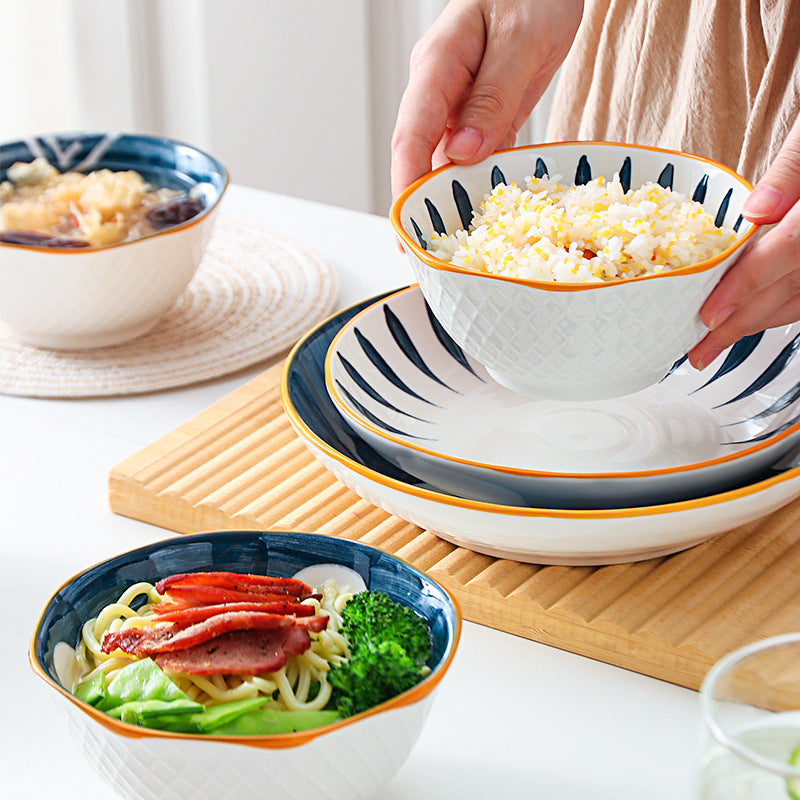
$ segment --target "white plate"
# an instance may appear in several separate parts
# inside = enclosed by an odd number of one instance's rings
[[[476,500],[564,508],[606,508],[659,503],[700,497],[749,483],[800,441],[800,358],[795,358],[800,340],[800,323],[747,338],[699,373],[684,361],[655,386],[625,397],[593,402],[568,402],[533,398],[510,391],[493,381],[483,367],[467,357],[439,325],[416,285],[371,304],[343,326],[333,339],[325,360],[325,383],[335,407],[373,447],[402,469],[444,490]]]
[[[340,480],[366,500],[457,545],[494,556],[545,564],[604,564],[631,561],[673,553],[776,511],[800,494],[800,468],[794,468],[731,491],[687,501],[622,509],[574,510],[516,506],[465,499],[435,489],[391,463],[367,443],[336,410],[328,394],[324,378],[324,359],[331,341],[343,325],[377,298],[346,309],[310,331],[296,346],[287,360],[281,383],[282,400],[290,423],[314,455]]]

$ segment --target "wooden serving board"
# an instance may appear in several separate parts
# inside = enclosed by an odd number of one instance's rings
[[[710,665],[728,651],[758,638],[800,629],[800,500],[761,521],[754,522],[682,553],[635,563],[600,567],[538,566],[485,556],[451,544],[364,501],[338,481],[310,454],[285,417],[279,395],[280,364],[259,376],[117,466],[110,473],[110,504],[112,511],[181,533],[228,529],[291,530],[351,538],[396,554],[437,579],[456,596],[466,619],[694,689],[698,688]]]

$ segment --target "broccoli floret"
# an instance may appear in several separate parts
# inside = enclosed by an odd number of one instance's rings
[[[351,658],[331,671],[330,678],[336,710],[344,717],[356,714],[373,707],[403,692],[418,683],[421,677],[421,669],[397,642],[366,642],[352,654]]]
[[[389,641],[398,643],[415,663],[422,667],[429,657],[431,645],[430,635],[425,621],[410,608],[394,601],[385,594],[374,590],[355,594],[346,605],[343,611],[342,631],[347,638],[354,652],[365,642],[384,642]]]
[[[342,629],[350,645],[351,657],[331,670],[329,679],[333,689],[332,701],[341,716],[350,716],[375,706],[403,692],[419,682],[431,649],[430,635],[425,621],[409,608],[393,601],[385,594],[377,592],[363,592],[354,596],[344,607]]]

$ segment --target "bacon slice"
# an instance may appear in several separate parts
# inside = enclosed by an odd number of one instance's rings
[[[280,602],[264,601],[228,603],[204,606],[182,606],[175,604],[166,603],[154,606],[152,610],[158,615],[159,622],[172,622],[181,627],[204,620],[221,613],[247,611],[257,611],[302,617],[314,615],[315,607],[286,599]]]
[[[160,594],[164,594],[172,587],[205,586],[263,594],[277,594],[290,595],[304,599],[312,595],[312,588],[300,580],[292,578],[284,578],[219,571],[176,574],[160,580],[156,585],[156,589]]]
[[[162,653],[186,649],[211,640],[231,631],[252,630],[267,631],[290,627],[306,628],[318,632],[326,627],[328,616],[315,616],[298,618],[294,616],[256,611],[238,611],[219,614],[183,628],[173,625],[144,628],[132,628],[105,635],[102,645],[103,652],[109,653],[118,648],[139,658]]]
[[[292,579],[224,572],[175,574],[156,583],[157,592],[166,596],[165,602],[152,606],[157,621],[153,627],[131,628],[107,634],[100,647],[108,654],[118,649],[140,658],[151,657],[166,671],[198,674],[256,674],[275,671],[285,664],[288,656],[303,653],[311,644],[309,631],[320,632],[326,628],[329,617],[317,614],[314,606],[301,603],[306,599],[319,596],[304,582]]]
[[[175,634],[172,625],[164,627],[140,628],[130,628],[108,633],[104,636],[101,646],[102,653],[110,653],[117,649],[133,655],[140,656],[139,649],[141,644],[149,642],[154,645],[170,638]]]
[[[169,587],[167,594],[170,600],[189,606],[242,602],[279,602],[286,601],[288,597],[293,600],[306,599],[279,593],[260,593],[221,588],[212,586],[192,585],[176,585]]]
[[[289,655],[299,655],[309,648],[311,641],[308,632],[305,628],[294,626],[289,628],[265,632],[259,631],[237,631],[224,634],[209,642],[179,651],[157,654],[154,658],[156,664],[167,672],[208,675],[213,674],[243,674],[252,675],[277,671],[284,665]]]

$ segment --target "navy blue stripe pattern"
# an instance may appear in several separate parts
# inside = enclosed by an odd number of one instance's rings
[[[441,494],[456,494],[439,486],[432,486],[387,460],[357,434],[336,409],[325,387],[324,364],[326,354],[333,338],[346,323],[362,310],[391,295],[370,299],[333,317],[310,334],[295,351],[287,368],[287,385],[290,402],[304,423],[327,444],[346,457],[376,472],[410,485],[433,490]],[[725,373],[733,376],[738,368],[751,370],[754,363],[768,363],[753,383],[765,386],[783,373],[797,347],[797,337],[783,349],[780,357],[771,359],[765,358],[764,349],[752,345],[761,343],[761,337],[757,336],[742,344]],[[753,445],[777,435],[800,422],[800,414],[793,414],[789,420],[785,419],[749,438],[743,437],[729,445]],[[775,414],[791,406],[800,393],[800,383],[789,389],[768,407],[748,419],[755,420],[771,414]],[[723,375],[719,369],[717,379]]]
[[[424,374],[444,387],[453,390],[437,376],[431,370],[420,355],[411,338],[403,325],[387,303],[383,307],[386,324],[393,338],[400,349],[413,365]]]
[[[576,170],[574,182],[576,186],[586,184],[592,180],[592,173],[590,164],[586,155],[582,155],[579,160]]]
[[[354,332],[357,339],[367,357],[384,377],[399,389],[410,396],[432,405],[437,405],[423,397],[409,387],[405,382],[400,379],[394,371],[380,354],[375,346],[364,335],[358,328],[354,328]]]
[[[390,433],[412,439],[432,441],[430,438],[410,433],[383,419],[377,408],[370,408],[365,404],[370,400],[390,411],[425,423],[431,421],[406,411],[388,399],[370,379],[364,369],[367,364],[357,367],[341,354],[336,354],[353,383],[352,392],[337,380],[337,384],[355,409],[373,424]],[[391,297],[381,305],[385,324],[401,355],[423,375],[449,391],[462,394],[437,375],[423,358],[408,329],[391,307]],[[412,380],[417,392],[398,376],[398,365],[392,366],[389,361],[378,353],[378,347],[356,326],[354,333],[371,366],[375,368],[380,376],[408,395],[426,403],[428,407],[441,408],[432,399],[423,395],[423,390]],[[461,349],[449,336],[433,314],[429,306],[425,303],[426,315],[434,335],[446,354],[477,381],[484,383],[484,379],[478,376]],[[362,393],[363,400],[356,397],[356,392]]]
[[[415,220],[412,217],[410,220],[416,236],[419,242],[421,247],[426,250],[428,249],[428,245],[422,232]]]
[[[408,473],[386,459],[355,433],[333,404],[326,387],[324,369],[325,356],[334,337],[343,326],[361,311],[383,298],[379,297],[367,300],[332,317],[310,334],[294,352],[287,368],[287,387],[291,404],[304,423],[325,443],[348,458],[376,472],[410,485],[425,488],[433,488],[420,479]],[[437,490],[444,495],[448,492]]]
[[[461,228],[468,230],[472,223],[474,208],[468,192],[458,180],[452,180],[452,193]],[[431,222],[432,230],[437,234],[444,236],[447,232],[441,212],[428,197],[423,200]],[[576,168],[574,181],[575,185],[582,185],[592,181],[592,169],[587,154],[582,154],[579,159]],[[624,158],[618,173],[623,190],[627,192],[631,190],[632,168],[632,159],[629,155]],[[673,162],[668,162],[661,171],[657,179],[657,183],[668,190],[673,188],[675,169]],[[730,204],[733,190],[729,189],[718,207],[715,217],[715,225],[720,228],[724,223]],[[704,174],[693,190],[692,199],[701,203],[705,201],[709,180],[708,174]],[[491,167],[490,178],[491,189],[508,182],[505,175],[497,164]],[[533,175],[537,178],[549,178],[549,171],[542,157],[537,157]],[[412,217],[410,221],[417,239],[423,249],[428,250],[429,246],[418,223]],[[737,232],[745,220],[739,215],[732,229]]]
[[[16,162],[29,162],[41,156],[62,172],[73,170],[84,172],[106,168],[113,170],[135,170],[154,185],[187,191],[197,186],[206,190],[205,206],[209,206],[217,199],[227,181],[227,174],[221,163],[211,156],[187,144],[166,138],[135,134],[102,134],[87,132],[73,133],[57,133],[3,144],[0,148],[0,182],[6,179],[8,169]]]
[[[753,421],[763,419],[779,412],[795,404],[800,398],[800,383],[798,383],[776,400],[776,401],[761,412],[752,417]]]
[[[674,166],[672,163],[668,163],[663,169],[656,182],[665,189],[672,189],[674,178]]]
[[[468,193],[461,183],[456,180],[452,181],[452,188],[455,204],[458,211],[462,226],[465,230],[469,228],[472,222],[473,212],[473,208]]]
[[[480,381],[485,382],[475,371],[461,348],[449,335],[435,316],[427,302],[425,302],[426,312],[430,323],[435,335],[440,343],[449,355]]]
[[[439,234],[442,235],[446,234],[446,230],[440,214],[438,210],[430,199],[425,198],[425,204],[429,214],[434,231]]]
[[[744,363],[753,352],[763,337],[764,331],[744,337],[732,346],[728,352],[722,364],[708,380],[704,384],[693,391],[692,393],[699,391],[730,372],[737,367]]]
[[[413,439],[423,439],[423,437],[418,437],[405,431],[399,429],[387,423],[375,415],[365,406],[356,399],[341,383],[337,381],[337,385],[353,406],[358,409],[361,414],[372,422],[390,433]]]
[[[367,381],[363,377],[360,373],[348,359],[340,353],[337,354],[338,359],[349,376],[361,390],[376,402],[382,405],[388,409],[394,411],[422,422],[427,422],[427,421],[415,415],[409,413],[389,402]]]
[[[798,334],[783,348],[779,354],[754,381],[737,395],[724,403],[718,405],[717,408],[736,402],[749,396],[762,389],[781,374],[796,354],[797,350],[800,345],[800,334]]]
[[[732,194],[732,188],[727,192],[722,201],[717,212],[714,223],[716,227],[722,227],[725,219]]]
[[[729,349],[722,363],[713,374],[689,393],[694,394],[717,384],[724,377],[742,368],[749,377],[753,375],[753,365],[766,362],[742,390],[740,381],[730,398],[713,407],[718,408],[731,405],[749,398],[783,375],[786,369],[800,349],[800,333],[771,360],[766,360],[764,350],[759,348],[764,338],[764,331],[743,338]],[[748,415],[726,426],[758,423],[752,437],[723,442],[727,445],[757,444],[792,426],[796,421],[776,420],[775,424],[764,427],[764,421],[793,406],[800,398],[800,382],[768,405],[748,403]],[[413,336],[390,308],[390,297],[383,306],[387,326],[401,351],[418,370],[429,378],[452,390],[431,368],[423,359],[413,341]],[[483,380],[476,373],[463,352],[446,333],[426,303],[426,313],[434,333],[448,355],[478,380]],[[390,432],[397,433],[396,427],[380,420],[373,413],[368,419]],[[664,380],[669,386],[669,377],[686,360],[685,356],[678,360]],[[359,388],[368,394],[372,393],[359,384]],[[401,409],[392,406],[393,411],[403,413]],[[412,381],[412,385],[419,389],[418,385]],[[431,403],[431,399],[419,398]],[[436,358],[431,363],[438,363]]]
[[[764,339],[764,331],[743,338],[730,348],[720,366],[689,394],[695,394],[719,383],[723,378],[741,370],[751,378],[745,388],[741,389],[742,382],[737,383],[729,398],[714,408],[729,406],[752,396],[783,375],[787,367],[800,349],[800,333],[773,358],[766,359],[764,348],[758,349]],[[436,373],[436,366],[456,362],[476,380],[482,381],[459,346],[449,336],[425,302],[427,319],[436,338],[449,358],[440,362],[438,357],[424,359],[414,340],[416,331],[405,325],[394,311],[391,297],[383,302],[382,308],[386,327],[398,348],[397,354],[408,360],[422,375],[451,391],[456,391]],[[385,421],[374,404],[371,409],[364,404],[370,401],[398,414],[423,422],[432,422],[421,416],[412,414],[388,400],[364,372],[363,366],[359,369],[338,354],[354,385],[347,395],[354,407],[375,425],[390,433],[417,439],[427,439],[398,429],[397,423]],[[752,437],[722,443],[729,445],[753,444],[766,440],[794,424],[776,418],[776,424],[764,428],[764,421],[793,406],[800,398],[800,382],[768,405],[748,403],[748,416],[726,426],[758,423]],[[431,406],[440,407],[429,397],[425,397],[424,381],[400,381],[395,370],[377,352],[377,348],[357,327],[354,332],[370,362],[380,375],[405,393]],[[669,386],[670,376],[687,360],[685,356],[678,360],[663,381]],[[753,379],[753,365],[762,363],[766,365],[759,369]],[[363,399],[355,397],[359,392]]]
[[[707,191],[708,183],[708,176],[706,173],[696,187],[692,196],[692,200],[700,203],[704,202]]]
[[[627,193],[631,187],[631,175],[632,165],[630,156],[627,155],[619,172],[620,183],[623,189],[623,191]]]

